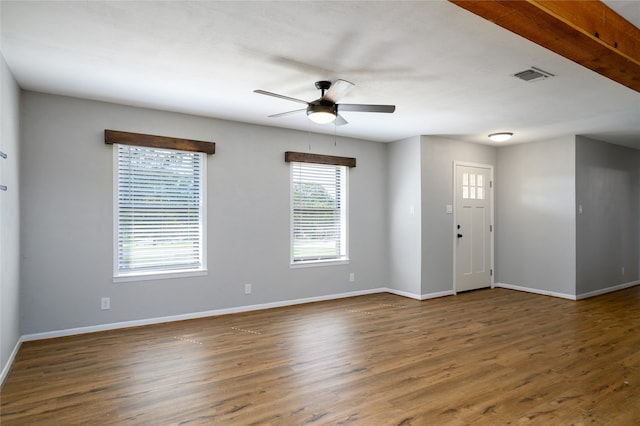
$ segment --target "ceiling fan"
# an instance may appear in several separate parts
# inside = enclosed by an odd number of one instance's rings
[[[335,125],[344,125],[348,123],[338,112],[343,111],[393,113],[395,110],[395,105],[344,104],[337,104],[337,101],[347,94],[354,86],[354,84],[345,80],[339,79],[332,84],[330,81],[317,81],[314,86],[321,91],[321,97],[315,100],[310,102],[262,90],[254,90],[255,93],[271,96],[300,103],[307,104],[306,108],[270,115],[269,117],[277,117],[297,113],[306,110],[307,116],[313,121],[320,124],[335,122]]]

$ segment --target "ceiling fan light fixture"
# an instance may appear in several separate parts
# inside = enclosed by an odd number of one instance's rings
[[[513,135],[513,133],[509,132],[499,132],[497,133],[493,133],[488,135],[488,136],[492,141],[497,142],[504,142],[510,139]]]
[[[325,112],[310,112],[312,113],[308,113],[308,117],[314,122],[320,124],[327,124],[333,122],[336,118],[336,117],[333,113]]]
[[[314,104],[310,104],[307,109],[307,114],[310,120],[316,123],[321,124],[327,124],[332,122],[336,119],[337,115],[334,107],[330,105]]]

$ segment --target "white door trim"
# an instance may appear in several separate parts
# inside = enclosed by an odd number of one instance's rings
[[[456,226],[457,212],[457,175],[456,171],[458,166],[463,166],[485,168],[489,169],[490,178],[491,184],[489,190],[490,194],[491,216],[490,218],[492,230],[490,233],[490,268],[492,272],[490,275],[491,283],[491,288],[495,288],[494,247],[495,224],[494,220],[495,204],[494,190],[495,188],[494,169],[494,165],[460,161],[453,161],[452,172],[452,187],[453,209],[452,231],[451,235],[452,239],[453,261],[453,294],[457,295],[457,280],[456,273],[457,257],[456,250],[457,230]]]

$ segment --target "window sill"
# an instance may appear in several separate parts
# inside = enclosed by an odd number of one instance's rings
[[[294,263],[290,263],[290,268],[292,269],[314,267],[318,267],[333,266],[344,265],[349,264],[349,259],[342,259],[338,260],[326,260],[304,261]]]
[[[175,271],[142,273],[126,275],[113,276],[113,282],[115,283],[139,281],[153,280],[170,279],[191,277],[202,276],[206,276],[209,272],[205,269],[201,270]]]

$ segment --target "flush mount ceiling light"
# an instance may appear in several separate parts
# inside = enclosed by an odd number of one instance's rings
[[[493,133],[488,135],[488,136],[492,141],[497,142],[503,142],[509,140],[513,135],[513,133],[509,132],[499,132],[497,133]]]
[[[333,122],[337,117],[335,109],[335,106],[331,105],[319,104],[315,104],[311,103],[308,107],[306,111],[309,118],[314,122],[320,124],[325,124]]]

